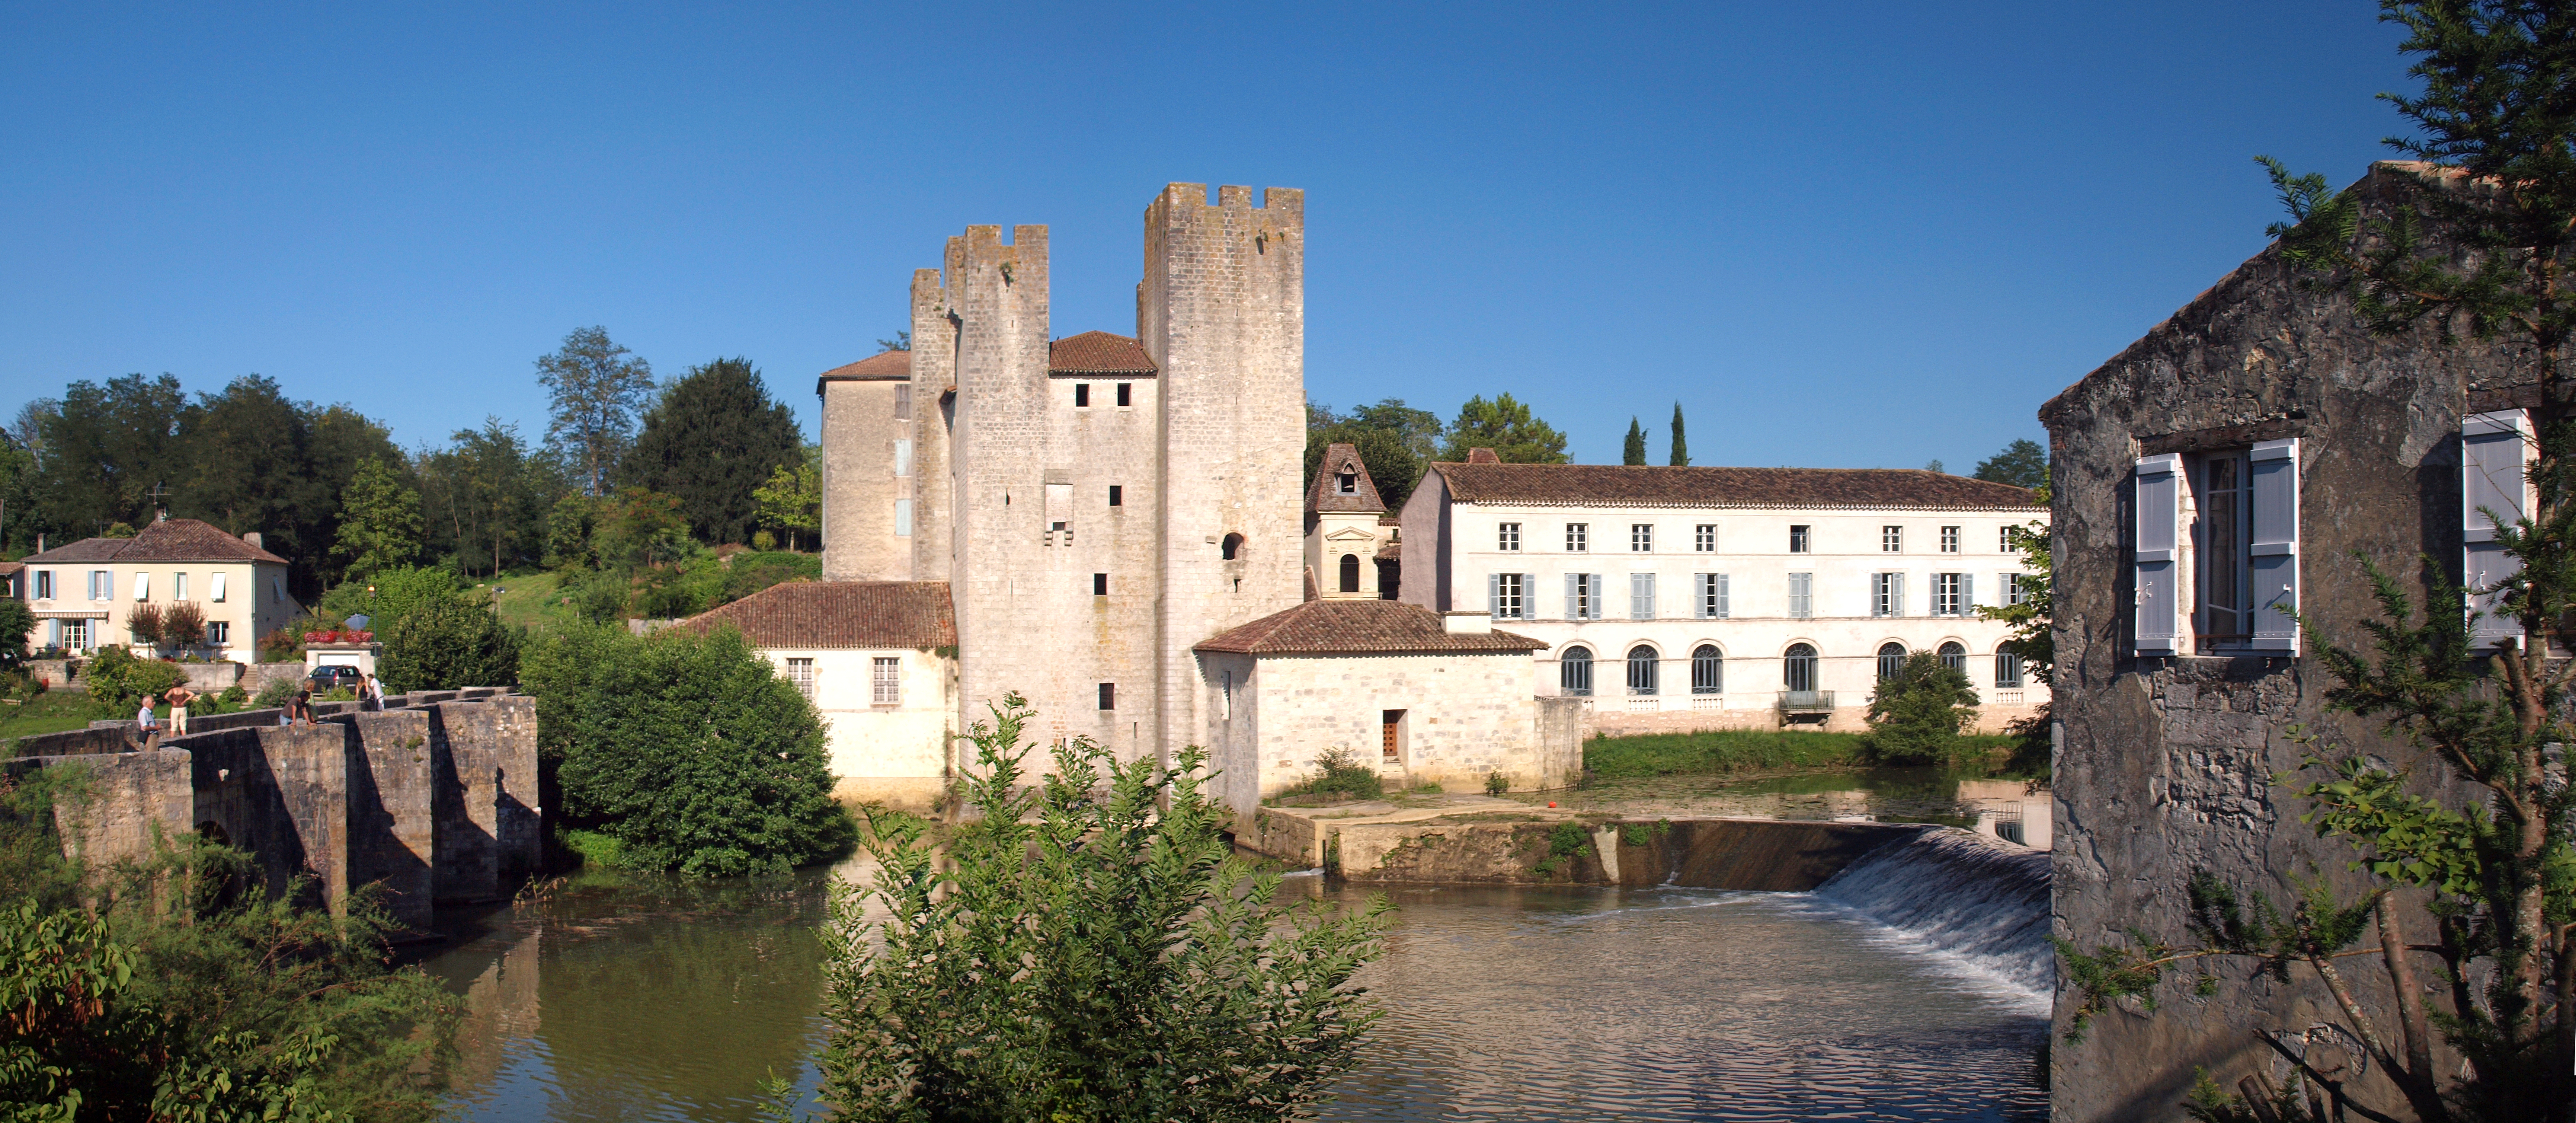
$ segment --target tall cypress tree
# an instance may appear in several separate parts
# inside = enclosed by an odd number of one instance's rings
[[[1622,464],[1629,466],[1642,466],[1646,464],[1646,436],[1639,421],[1632,416],[1631,426],[1626,436]]]
[[[1670,466],[1689,466],[1690,460],[1687,449],[1683,412],[1678,400],[1675,405],[1671,423]]]

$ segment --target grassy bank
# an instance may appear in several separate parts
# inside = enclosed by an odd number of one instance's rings
[[[1584,745],[1585,766],[1602,779],[1674,775],[1705,775],[1752,769],[1814,767],[1854,767],[1871,765],[1860,734],[1745,730],[1595,738]],[[2010,752],[2015,739],[2005,736],[1970,736],[1961,738],[1964,747],[1990,752],[1998,761]]]
[[[0,744],[22,737],[85,728],[96,715],[94,705],[85,693],[66,690],[54,690],[23,699],[18,705],[0,706]],[[13,750],[0,750],[0,757],[15,755]]]

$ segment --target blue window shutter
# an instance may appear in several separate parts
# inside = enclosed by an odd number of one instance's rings
[[[1715,583],[1716,603],[1715,618],[1728,618],[1730,614],[1730,602],[1729,575],[1721,573],[1712,576]]]
[[[1488,616],[1498,618],[1502,615],[1499,591],[1500,574],[1488,573]]]
[[[2136,543],[2132,558],[2135,580],[2134,656],[2171,656],[2179,653],[2179,594],[2176,569],[2180,540],[2180,457],[2174,453],[2142,458],[2136,462]]]
[[[2298,655],[2300,638],[2296,621],[2285,612],[2299,605],[2298,529],[2299,525],[2299,440],[2293,438],[2255,443],[2249,452],[2252,492],[2252,530],[2249,547],[2254,610],[2252,650]]]
[[[1522,594],[1519,614],[1519,618],[1525,620],[1534,620],[1538,618],[1536,601],[1538,585],[1538,574],[1523,574],[1522,579]]]
[[[1589,594],[1587,619],[1602,619],[1606,592],[1606,582],[1603,574],[1587,574],[1585,577]]]
[[[1570,573],[1565,575],[1564,588],[1564,619],[1571,621],[1581,619],[1580,590],[1580,575]]]
[[[1962,573],[1957,576],[1960,583],[1960,595],[1961,615],[1972,617],[1976,615],[1975,610],[1976,605],[1972,573]]]
[[[2532,506],[2528,473],[2534,433],[2526,410],[2508,410],[2475,415],[2464,420],[2462,429],[2464,562],[2462,582],[2468,596],[2467,611],[2476,615],[2469,625],[2471,646],[2482,649],[2493,648],[2522,634],[2518,620],[2495,616],[2501,596],[2488,591],[2518,571],[2520,563],[2495,542],[2495,525],[2487,511],[2511,523],[2527,516]]]

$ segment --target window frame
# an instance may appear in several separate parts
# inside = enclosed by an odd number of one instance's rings
[[[1697,524],[1694,528],[1694,552],[1713,553],[1717,551],[1717,524]]]
[[[231,621],[227,620],[206,621],[205,643],[211,646],[230,646],[229,629]]]
[[[1577,644],[1567,648],[1559,656],[1560,674],[1559,692],[1562,696],[1593,697],[1593,665],[1595,660],[1588,646]]]
[[[1946,525],[1939,528],[1939,548],[1942,553],[1961,554],[1961,527],[1956,525]]]
[[[2007,646],[1998,648],[1995,654],[1995,688],[2000,689],[2023,689],[2025,678],[2025,663],[2018,654]]]
[[[1521,522],[1502,522],[1497,524],[1497,552],[1512,552],[1516,553],[1521,551]]]
[[[1872,573],[1871,602],[1871,617],[1876,618],[1904,618],[1905,592],[1902,572],[1883,571]]]
[[[787,657],[783,659],[785,675],[789,682],[797,688],[802,696],[810,701],[815,698],[817,690],[816,660],[812,657]]]
[[[1090,392],[1091,388],[1089,382],[1076,382],[1073,388],[1074,394],[1073,407],[1079,409],[1086,409],[1091,407]]]
[[[1649,644],[1639,643],[1631,647],[1624,657],[1627,694],[1633,697],[1650,697],[1659,695],[1659,678],[1660,652]],[[1640,658],[1640,652],[1646,653],[1646,657]]]
[[[1882,525],[1881,548],[1883,553],[1903,553],[1904,528],[1901,524],[1893,525]]]
[[[1566,551],[1570,553],[1588,553],[1588,523],[1565,523],[1566,533]]]
[[[1886,683],[1901,673],[1903,663],[1911,655],[1901,642],[1891,640],[1883,643],[1876,649],[1876,683]]]
[[[1654,523],[1631,523],[1631,553],[1654,553]]]
[[[1810,642],[1800,641],[1789,645],[1782,651],[1782,690],[1793,693],[1815,693],[1819,691],[1820,668],[1821,659],[1819,650]]]
[[[1115,383],[1115,406],[1122,408],[1132,407],[1132,383],[1126,382]]]
[[[1792,554],[1807,554],[1812,552],[1813,527],[1809,524],[1790,524],[1789,529],[1789,545],[1788,552]]]
[[[1699,644],[1691,652],[1691,692],[1694,696],[1723,695],[1724,655],[1714,644]]]
[[[1813,619],[1813,572],[1792,572],[1788,574],[1788,616],[1793,619]]]
[[[902,702],[901,656],[871,656],[870,672],[871,706],[900,706]]]

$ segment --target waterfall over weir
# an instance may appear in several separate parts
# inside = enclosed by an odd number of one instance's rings
[[[2049,944],[2051,863],[2049,854],[1963,830],[1935,827],[1886,844],[1858,858],[1814,890],[1815,896],[1839,903],[2040,994],[2054,990],[2054,968]]]

